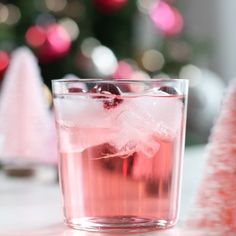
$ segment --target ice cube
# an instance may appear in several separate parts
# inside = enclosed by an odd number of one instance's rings
[[[152,135],[144,137],[144,139],[140,141],[140,143],[137,147],[137,152],[143,156],[148,157],[146,158],[151,158],[159,151],[160,145],[160,144],[156,138]]]
[[[113,129],[101,128],[83,127],[76,125],[70,124],[72,123],[61,122],[59,125],[59,132],[60,150],[63,152],[81,152],[88,148],[100,145],[107,142],[107,140],[115,134]]]
[[[77,114],[80,115],[81,112],[89,105],[89,101],[85,100],[83,96],[73,95],[66,95],[68,96],[63,96],[55,98],[54,99],[54,104],[56,113],[58,118],[62,120],[68,120],[72,117]]]
[[[116,132],[116,128],[113,124],[113,122],[109,112],[103,108],[103,102],[89,97],[87,96],[71,95],[63,98],[56,98],[54,101],[55,106],[60,138],[60,149],[63,151],[75,151],[80,152],[89,147],[95,146],[106,142],[114,136]]]
[[[113,110],[113,118],[114,126],[118,127],[116,134],[111,141],[112,145],[116,147],[120,152],[126,152],[131,153],[137,151],[142,152],[146,157],[151,157],[157,152],[159,148],[159,144],[156,140],[151,137],[154,131],[153,130],[152,122],[147,118],[146,114],[141,110],[137,110],[132,107],[133,103],[128,100],[124,100],[123,104],[120,104],[119,108]]]
[[[75,94],[77,95],[68,95],[64,97],[56,98],[54,100],[54,104],[56,112],[57,118],[59,120],[66,121],[78,126],[87,127],[108,127],[111,122],[110,116],[104,112],[103,103],[100,101],[89,96],[81,95]]]
[[[183,104],[179,96],[172,96],[162,91],[158,91],[151,89],[153,90],[148,91],[147,96],[141,96],[132,100],[130,105],[131,109],[138,111],[143,118],[143,120],[148,120],[153,130],[157,129],[160,124],[164,124],[164,126],[168,128],[171,132],[175,133],[181,126],[182,115],[183,111]]]
[[[173,156],[175,149],[175,142],[174,142],[170,140],[163,140],[162,137],[158,137],[158,134],[154,134],[152,138],[157,142],[159,142],[159,147],[158,152],[155,153],[155,158],[144,158],[148,156],[144,155],[144,153],[140,152],[136,152],[136,160],[133,171],[133,175],[138,179],[142,178],[149,179],[159,179],[166,180],[170,177],[174,162],[173,161]],[[152,142],[152,141],[150,140],[151,141],[150,146]]]
[[[111,142],[118,150],[123,150],[124,148],[137,151],[149,158],[156,154],[160,148],[159,139],[168,141],[172,140],[176,133],[181,127],[183,105],[178,96],[171,96],[163,91],[151,90],[149,93],[139,97],[124,99],[123,103],[118,107],[112,111],[114,126],[118,127],[116,134]],[[158,138],[154,138],[157,134]]]
[[[117,134],[111,142],[115,145],[118,150],[126,149],[133,149],[137,146],[139,142],[139,138],[143,137],[146,130],[143,125],[144,121],[142,116],[138,113],[132,110],[130,106],[130,101],[125,100],[116,110],[114,109],[112,113],[114,125],[118,127],[117,132]]]

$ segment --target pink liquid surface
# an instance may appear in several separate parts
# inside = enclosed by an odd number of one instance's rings
[[[179,196],[182,152],[182,148],[184,112],[182,100],[179,96],[172,96],[157,99],[169,99],[173,101],[178,101],[179,110],[180,114],[171,114],[180,116],[177,123],[175,132],[169,134],[165,129],[163,133],[156,130],[149,130],[145,133],[145,126],[143,130],[145,138],[142,138],[142,131],[137,139],[141,142],[128,142],[127,145],[121,147],[113,140],[123,139],[118,131],[121,127],[122,123],[113,119],[112,122],[104,127],[83,126],[61,120],[57,123],[60,140],[60,178],[64,202],[64,208],[65,220],[67,224],[75,228],[81,229],[96,230],[96,229],[105,230],[129,229],[130,228],[139,229],[148,227],[164,229],[173,226],[177,219],[179,204]]]

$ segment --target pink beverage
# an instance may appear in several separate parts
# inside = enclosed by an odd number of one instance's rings
[[[79,89],[83,84],[72,82],[78,87],[69,87],[66,93],[57,92],[54,84],[54,101],[59,141],[60,159],[59,163],[60,181],[63,195],[65,223],[73,228],[94,231],[122,232],[169,228],[176,223],[179,207],[179,199],[183,144],[185,129],[186,110],[185,99],[186,91],[184,93],[168,86],[161,86],[159,80],[155,84],[159,89],[153,89],[153,82],[146,82],[151,86],[143,91],[139,81],[122,84],[120,81],[104,85],[93,85],[92,89]],[[176,83],[183,81],[172,80]],[[53,83],[61,83],[59,80]]]

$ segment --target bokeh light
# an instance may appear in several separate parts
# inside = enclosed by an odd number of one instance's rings
[[[148,13],[151,7],[154,3],[155,0],[138,0],[137,3],[137,7],[139,11],[146,14],[147,13]]]
[[[67,32],[71,39],[74,40],[78,38],[79,34],[79,28],[76,22],[73,20],[69,18],[64,18],[60,20],[59,23]]]
[[[71,41],[70,37],[65,29],[61,26],[57,24],[53,24],[49,26],[47,30],[47,40],[52,50],[57,54],[62,54],[66,53],[69,49],[71,45]]]
[[[7,19],[9,14],[8,9],[5,4],[0,3],[0,23],[5,23]]]
[[[201,68],[200,70],[197,66],[190,64],[189,64],[182,67],[179,74],[179,78],[184,79],[188,79],[189,81],[189,86],[193,87],[198,85],[198,84],[202,82],[202,73]]]
[[[170,5],[163,1],[157,1],[151,8],[149,12],[149,14],[151,18],[156,26],[158,28],[168,35],[172,35],[181,32],[181,31],[183,27],[183,20],[182,16],[177,9],[174,8],[170,6]]]
[[[130,64],[123,60],[119,61],[116,69],[115,72],[114,72],[112,77],[115,79],[127,79],[131,77],[133,72],[133,68],[132,67]]]
[[[7,53],[1,50],[0,51],[0,72],[6,71],[5,70],[7,67],[9,63],[9,57]]]
[[[91,55],[94,49],[95,48],[101,45],[101,44],[96,38],[90,37],[85,39],[84,39],[81,44],[81,50],[84,56],[89,57],[91,57]]]
[[[98,71],[99,72],[103,75],[107,75],[106,76],[110,75],[115,72],[116,69],[118,64],[117,61],[117,60],[113,52],[108,47],[102,46],[97,46],[92,52],[92,56],[91,54],[92,60]]]
[[[21,17],[21,13],[19,8],[16,6],[12,4],[8,4],[7,6],[8,10],[8,16],[6,20],[6,24],[11,25],[18,23],[18,21],[19,21]]]
[[[45,0],[46,7],[50,10],[56,12],[62,11],[66,6],[67,4],[67,0]]]
[[[171,28],[168,33],[171,34],[177,34],[181,32],[183,28],[184,22],[183,17],[179,11],[177,9],[173,8],[172,8],[174,13],[175,19],[173,26]]]
[[[172,60],[177,60],[175,61],[181,62],[188,61],[190,58],[192,54],[192,49],[188,42],[182,41],[171,41],[173,42],[169,42],[168,46],[167,44],[168,53]]]
[[[150,79],[150,76],[148,75],[149,74],[141,70],[139,70],[134,72],[133,72],[130,78],[132,80],[141,80]]]
[[[41,46],[45,43],[46,39],[46,33],[44,28],[40,26],[36,25],[35,26],[31,26],[26,32],[25,37],[28,44],[33,47],[37,47],[36,48]]]
[[[142,63],[145,69],[151,72],[153,72],[161,69],[164,65],[165,61],[164,57],[162,53],[156,50],[152,49],[150,50],[145,51],[142,57]]]
[[[85,17],[86,17],[86,8],[85,1],[71,0],[69,0],[64,10],[63,11],[67,17],[75,18],[76,19],[80,19],[80,20]]]
[[[45,25],[45,26],[47,25],[56,23],[56,18],[51,14],[44,12],[43,12],[39,14],[36,19],[35,22],[36,25],[43,25],[41,26]]]
[[[167,74],[162,72],[160,73],[159,73],[153,76],[153,78],[159,79],[163,79],[166,78],[167,79],[171,77]]]
[[[141,70],[138,70],[133,72],[130,78],[132,80],[143,80],[150,79],[150,76],[145,72]],[[131,91],[138,92],[143,92],[145,89],[145,84],[141,83],[140,84],[134,83],[135,84],[130,84],[129,87]]]

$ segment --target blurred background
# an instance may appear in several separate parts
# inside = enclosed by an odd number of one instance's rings
[[[50,88],[52,79],[58,79],[70,74],[74,74],[80,77],[112,77],[117,79],[121,78],[144,77],[158,77],[185,78],[190,80],[190,90],[188,110],[187,135],[187,145],[206,143],[213,123],[218,113],[225,87],[236,74],[235,68],[236,56],[234,46],[236,35],[233,30],[233,24],[236,19],[234,11],[236,4],[234,0],[223,1],[215,0],[213,5],[211,0],[90,0],[36,0],[26,1],[18,0],[12,1],[0,0],[0,75],[1,83],[4,79],[4,75],[11,60],[11,53],[18,47],[24,45],[30,48],[38,59],[44,83]]]

